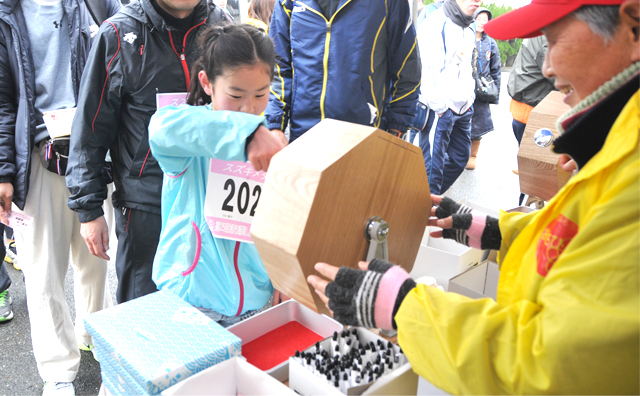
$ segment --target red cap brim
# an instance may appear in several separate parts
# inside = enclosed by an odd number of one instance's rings
[[[500,40],[506,40],[516,38],[529,38],[538,36],[542,34],[541,29],[569,14],[583,5],[579,2],[568,2],[568,4],[557,4],[561,2],[541,1],[534,2],[530,4],[509,12],[501,16],[494,18],[485,25],[484,29],[488,36]]]

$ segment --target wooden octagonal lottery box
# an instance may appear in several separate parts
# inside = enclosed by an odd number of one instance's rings
[[[356,268],[358,261],[365,260],[369,249],[369,242],[365,236],[365,229],[371,218],[377,215],[389,224],[388,251],[390,261],[410,271],[415,261],[431,208],[430,194],[422,152],[419,148],[376,128],[326,119],[281,151],[272,159],[256,214],[251,227],[251,235],[275,288],[316,311],[327,313],[327,309],[306,281],[307,276],[316,273],[313,267],[317,261]]]
[[[563,102],[563,94],[557,91],[552,91],[532,110],[522,138],[518,154],[518,163],[520,187],[521,192],[548,201],[563,187],[571,176],[571,173],[564,171],[558,166],[559,156],[551,150],[551,146],[541,147],[536,144],[534,137],[537,131],[544,128],[548,129],[555,137],[559,136],[556,126],[557,119],[563,114],[570,110],[570,107]]]

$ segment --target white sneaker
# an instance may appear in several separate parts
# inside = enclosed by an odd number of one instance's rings
[[[43,390],[42,396],[75,396],[75,390],[73,384],[70,382],[45,382]]]

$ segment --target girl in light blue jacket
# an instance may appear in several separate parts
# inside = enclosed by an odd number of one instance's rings
[[[190,89],[186,105],[163,107],[154,114],[149,124],[149,139],[152,153],[165,174],[162,193],[162,230],[151,276],[159,289],[168,289],[196,307],[225,327],[237,322],[271,306],[274,290],[254,244],[215,238],[208,227],[204,214],[204,205],[210,158],[232,161],[250,161],[256,171],[267,170],[271,157],[287,143],[281,136],[276,137],[266,128],[264,119],[260,114],[266,109],[275,60],[275,54],[272,42],[264,32],[247,24],[208,28],[199,38],[203,57],[192,67]]]

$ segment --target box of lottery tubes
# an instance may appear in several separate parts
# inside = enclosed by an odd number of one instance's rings
[[[416,394],[418,380],[400,347],[392,343],[364,328],[354,327],[334,334],[303,351],[298,351],[289,360],[289,387],[301,395],[385,395]]]
[[[288,366],[290,357],[297,350],[303,350],[336,332],[342,331],[344,327],[340,323],[325,315],[317,313],[294,300],[289,300],[245,320],[226,329],[242,340],[242,355],[251,364],[262,370],[281,382],[287,381],[289,372]]]

